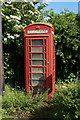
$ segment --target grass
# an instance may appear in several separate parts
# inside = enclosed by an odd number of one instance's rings
[[[25,118],[29,117],[32,118],[33,116],[34,120],[36,118],[41,118],[41,120],[42,120],[42,118],[50,119],[48,120],[59,119],[57,118],[64,120],[73,120],[80,117],[80,83],[76,82],[72,82],[61,84],[57,84],[56,87],[56,91],[54,95],[53,97],[52,95],[52,100],[50,101],[46,101],[45,99],[47,95],[47,92],[46,92],[43,94],[38,94],[34,96],[32,96],[32,92],[30,91],[27,95],[24,90],[22,91],[15,89],[12,88],[8,85],[5,86],[5,92],[4,92],[2,108],[3,118]]]
[[[29,114],[34,112],[35,110],[35,109],[39,108],[44,101],[44,99],[46,96],[46,92],[43,94],[39,94],[32,96],[32,92],[31,91],[27,94],[23,91],[25,90],[21,91],[16,89],[11,88],[9,85],[6,85],[5,88],[5,90],[3,98],[2,106],[3,118],[14,118],[15,116],[21,117],[25,117],[27,113],[29,116]],[[20,114],[21,112],[23,115]],[[17,115],[19,114],[19,116]]]

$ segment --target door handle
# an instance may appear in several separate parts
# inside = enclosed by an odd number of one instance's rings
[[[47,64],[49,64],[49,61],[47,61]]]

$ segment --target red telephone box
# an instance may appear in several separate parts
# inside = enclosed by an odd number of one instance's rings
[[[53,94],[55,90],[55,78],[56,80],[55,71],[55,53],[54,36],[54,28],[51,24],[45,23],[35,23],[30,25],[29,25],[24,28],[24,34],[25,40],[24,44],[25,48],[25,84],[26,92],[27,92],[32,89],[33,91],[33,93],[41,92],[45,91],[46,88],[50,89],[49,90],[49,94]]]

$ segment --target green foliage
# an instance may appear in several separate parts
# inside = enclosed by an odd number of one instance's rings
[[[23,91],[19,91],[16,89],[12,88],[8,85],[6,85],[5,90],[4,96],[3,97],[3,101],[2,108],[3,118],[9,118],[14,117],[20,110],[23,113],[25,110],[26,114],[28,113],[34,113],[34,116],[32,117],[45,118],[49,118],[51,120],[54,118],[55,119],[61,119],[72,120],[80,117],[80,84],[77,79],[76,79],[71,82],[68,82],[68,84],[64,83],[65,84],[57,84],[56,86],[56,90],[54,96],[52,94],[52,99],[50,101],[46,101],[45,99],[47,96],[47,92],[46,92],[43,94],[39,94],[32,96],[32,92],[31,91],[27,94]]]
[[[37,94],[33,96],[32,91],[31,91],[28,93],[27,94],[23,91],[22,91],[12,88],[8,85],[6,85],[5,88],[5,90],[2,103],[2,109],[3,107],[2,111],[3,113],[3,117],[8,117],[6,116],[12,115],[12,116],[19,111],[26,111],[26,113],[29,112],[34,112],[35,109],[41,107],[39,106],[43,103],[45,96],[46,98],[47,93],[46,92],[43,94]]]
[[[76,79],[78,81],[76,77],[73,73],[70,73],[69,77],[68,75],[67,77],[63,82],[60,78],[57,82],[57,84],[65,84],[65,83],[68,84],[72,82],[75,82]],[[65,81],[66,82],[64,82],[64,81]]]
[[[48,103],[47,107],[46,105],[44,109],[44,107],[35,111],[37,117],[42,118],[48,118],[50,120],[56,119],[69,120],[73,120],[77,118],[78,120],[80,117],[80,83],[76,82],[71,82],[67,84],[65,82],[62,86],[61,83],[59,86],[59,83],[56,87],[56,90],[54,96],[52,96],[52,100],[50,101],[45,101]]]
[[[58,87],[60,86],[58,86],[54,96],[53,99],[52,104],[51,102],[54,113],[55,116],[53,117],[60,118],[70,119],[79,118],[80,116],[79,112],[80,114],[80,95],[79,97],[80,93],[80,83],[75,83],[73,82],[69,84],[63,84],[65,85]]]
[[[79,72],[80,70],[79,68],[80,56],[79,52],[80,48],[80,22],[79,24],[80,17],[79,15],[64,9],[64,11],[59,14],[54,13],[52,9],[46,11],[44,8],[48,4],[41,2],[6,2],[2,4],[2,12],[3,30],[3,43],[4,57],[5,75],[6,82],[15,86],[15,85],[19,85],[23,86],[24,74],[24,42],[23,33],[24,35],[23,27],[25,27],[25,26],[35,22],[47,22],[53,24],[55,28],[55,39],[56,49],[57,71],[57,78],[63,80],[66,78],[67,79],[71,72],[72,73],[76,76],[77,76],[77,72]]]
[[[2,4],[2,25],[3,39],[3,43],[4,59],[5,76],[5,82],[11,84],[12,86],[16,86],[18,85],[23,86],[24,84],[24,29],[23,29],[25,26],[33,23],[39,21],[39,15],[41,14],[40,11],[46,6],[45,2],[44,5],[41,1],[40,3],[38,2],[6,2]],[[36,6],[37,4],[37,8]]]
[[[71,73],[73,73],[76,77],[77,75],[77,71],[80,71],[79,67],[80,57],[79,53],[80,45],[80,28],[78,22],[79,24],[79,15],[77,18],[77,14],[76,14],[72,12],[67,11],[69,10],[64,9],[64,11],[59,14],[55,14],[53,11],[49,13],[48,18],[49,16],[48,22],[49,22],[55,26],[55,39],[57,60],[57,77],[61,79],[63,79],[67,78],[70,74]]]
[[[80,96],[79,98],[80,92],[80,84],[76,78],[77,76],[77,71],[79,74],[80,70],[79,64],[80,60],[80,52],[79,54],[80,48],[80,16],[77,14],[70,12],[67,10],[65,10],[59,14],[54,13],[52,10],[45,11],[44,8],[47,4],[46,3],[38,2],[6,2],[2,4],[2,18],[3,26],[2,24],[3,30],[3,42],[4,58],[5,78],[5,82],[17,87],[18,86],[23,86],[24,80],[24,41],[24,32],[23,27],[24,27],[35,22],[47,22],[53,24],[55,27],[55,41],[56,47],[57,73],[58,83],[55,94],[52,101],[47,102],[48,101],[43,101],[46,96],[46,94],[36,94],[38,95],[32,97],[32,93],[31,91],[26,95],[24,91],[20,91],[16,89],[11,88],[10,86],[6,86],[5,92],[3,98],[3,103],[2,107],[3,117],[7,118],[11,118],[14,117],[9,115],[14,114],[18,111],[23,111],[39,113],[37,114],[43,116],[48,117],[52,119],[52,117],[56,119],[56,118],[69,119],[79,118],[80,116]],[[47,105],[48,102],[48,106],[45,107],[45,103]]]

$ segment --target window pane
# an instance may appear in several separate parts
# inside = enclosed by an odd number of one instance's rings
[[[32,59],[45,59],[45,55],[38,53],[39,54],[33,53],[32,55]]]
[[[32,72],[43,72],[44,70],[43,69],[45,68],[41,67],[32,67]]]
[[[37,40],[32,40],[32,45],[43,45],[43,40],[41,39],[35,39]]]
[[[43,87],[32,87],[34,93],[41,92],[43,92],[45,88]]]
[[[43,47],[32,47],[32,52],[43,52]]]
[[[46,85],[46,81],[42,80],[32,80],[32,85],[45,86]]]
[[[41,74],[35,73],[37,74],[32,74],[32,79],[45,79],[45,74]]]
[[[32,63],[33,67],[34,65],[37,66],[35,65],[41,66],[45,66],[45,61],[39,60],[33,60]]]

